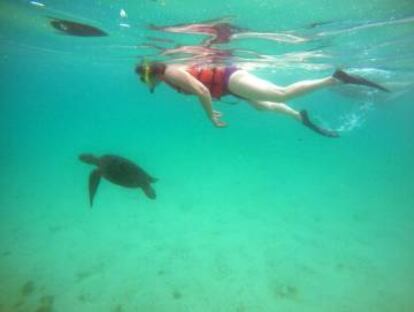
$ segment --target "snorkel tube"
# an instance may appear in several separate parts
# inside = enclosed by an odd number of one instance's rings
[[[144,83],[149,87],[151,93],[153,93],[156,85],[157,84],[157,80],[154,72],[150,62],[144,59],[141,63],[141,64],[137,66],[136,72],[140,75],[140,80]]]

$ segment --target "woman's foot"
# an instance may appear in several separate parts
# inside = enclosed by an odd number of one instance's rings
[[[342,70],[339,70],[339,69],[334,72],[333,77],[343,82],[344,83],[349,84],[362,85],[378,89],[386,92],[390,92],[390,90],[376,83],[359,76],[355,75],[351,75]]]
[[[318,126],[312,122],[309,118],[308,114],[306,110],[302,110],[301,112],[300,110],[300,114],[302,122],[305,126],[318,133],[324,136],[334,138],[339,137],[339,135],[336,131],[332,130],[325,129]]]

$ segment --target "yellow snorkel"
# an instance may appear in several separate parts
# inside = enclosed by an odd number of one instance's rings
[[[148,84],[152,83],[151,82],[150,74],[151,72],[151,67],[149,62],[147,61],[143,61],[141,66],[142,66],[141,80],[145,83]]]
[[[140,66],[140,77],[141,81],[145,83],[150,89],[150,91],[152,94],[157,83],[157,80],[155,79],[155,75],[152,69],[151,64],[151,63],[145,60],[143,60]]]
[[[166,65],[160,62],[151,62],[147,61],[144,59],[140,64],[136,66],[135,71],[139,76],[141,81],[147,85],[150,88],[150,92],[153,93],[155,88],[158,84],[159,82],[163,80],[163,76],[165,69]]]

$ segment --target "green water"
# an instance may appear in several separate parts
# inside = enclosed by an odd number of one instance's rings
[[[264,1],[47,1],[41,6],[25,1],[0,1],[0,311],[9,311],[141,311],[171,311],[259,312],[276,311],[409,312],[414,310],[414,230],[413,159],[414,145],[413,100],[414,90],[414,6],[411,1]],[[212,127],[196,100],[161,85],[152,96],[134,73],[134,67],[143,57],[173,61],[173,57],[161,57],[158,50],[144,45],[150,43],[169,48],[200,43],[205,36],[150,31],[146,26],[203,22],[229,15],[232,23],[258,33],[288,34],[312,40],[296,44],[260,38],[240,38],[216,46],[221,49],[234,49],[238,64],[252,70],[257,75],[284,85],[303,79],[329,76],[337,66],[349,69],[391,88],[390,94],[353,86],[342,86],[321,90],[288,103],[299,110],[305,108],[321,123],[340,131],[340,139],[330,139],[317,135],[287,117],[256,111],[242,101],[235,105],[217,102],[214,107],[224,113],[225,130]],[[78,161],[79,153],[118,154],[134,161],[160,180],[153,185],[158,197],[152,202],[139,190],[125,189],[102,180],[92,210],[88,202],[88,177],[92,167]],[[49,27],[47,15],[87,22],[106,30],[110,36],[99,38],[83,38],[64,35]],[[166,42],[148,40],[148,36],[171,40]],[[128,17],[119,16],[123,8]]]

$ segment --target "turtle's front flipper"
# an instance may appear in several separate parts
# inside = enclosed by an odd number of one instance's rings
[[[90,207],[92,207],[94,198],[95,195],[100,181],[101,175],[101,173],[97,168],[90,173],[89,180],[89,193]]]
[[[147,197],[151,199],[155,199],[156,198],[156,194],[155,191],[149,183],[143,186],[142,187],[143,190]]]

